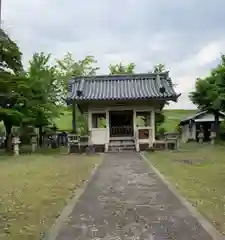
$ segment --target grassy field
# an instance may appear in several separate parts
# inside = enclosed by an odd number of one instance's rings
[[[68,131],[72,130],[72,111],[68,110],[62,110],[63,115],[62,115],[54,121],[58,129],[63,131],[65,131],[63,130]]]
[[[166,119],[163,125],[161,126],[165,128],[167,132],[171,132],[175,130],[176,128],[176,127],[180,121],[181,120],[196,113],[196,110],[184,110],[176,109],[173,109],[169,110],[164,110],[164,112]],[[72,128],[72,115],[71,111],[63,111],[64,115],[63,115],[59,118],[55,120],[56,126],[57,126],[59,130],[71,130]]]
[[[34,154],[31,155],[15,157],[0,157],[0,239],[20,240],[42,239],[43,235],[48,231],[66,204],[69,198],[73,196],[76,189],[83,184],[84,181],[89,178],[91,172],[94,166],[100,162],[100,155],[92,156],[85,156],[56,154],[48,155]]]
[[[157,152],[149,154],[150,162],[173,183],[181,193],[184,196],[204,215],[212,222],[214,226],[224,234],[225,234],[225,189],[224,185],[225,177],[225,146],[212,146],[209,144],[200,145],[195,143],[190,143],[183,146],[180,152]]]
[[[196,110],[186,110],[176,109],[172,109],[170,110],[165,110],[163,111],[165,116],[165,121],[162,125],[161,127],[165,128],[167,132],[173,132],[176,128],[180,121],[189,116],[195,115],[194,114],[198,111]]]

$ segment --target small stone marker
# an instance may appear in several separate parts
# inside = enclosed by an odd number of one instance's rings
[[[37,138],[35,134],[34,136],[32,136],[31,140],[32,148],[32,152],[35,152],[37,147]]]
[[[199,134],[198,138],[199,136],[199,143],[202,144],[203,142],[204,137],[204,133],[200,131]]]
[[[15,136],[16,137],[13,137],[12,141],[13,145],[13,149],[14,153],[15,156],[19,155],[19,144],[21,143],[20,138]]]
[[[216,137],[216,132],[212,131],[210,133],[211,144],[213,144],[214,146]]]

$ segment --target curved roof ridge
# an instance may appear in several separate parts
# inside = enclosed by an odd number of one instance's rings
[[[71,78],[74,80],[83,78],[86,79],[93,79],[93,80],[97,78],[100,79],[104,80],[108,80],[121,77],[122,78],[126,79],[137,78],[143,78],[156,77],[157,75],[162,76],[166,78],[169,76],[169,71],[164,71],[166,72],[158,73],[151,73],[153,72],[147,73],[132,73],[126,74],[128,73],[120,74],[112,74],[104,75],[106,74],[101,75],[83,76],[75,76]]]

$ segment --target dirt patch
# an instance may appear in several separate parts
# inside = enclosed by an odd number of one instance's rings
[[[203,160],[197,159],[199,160],[193,159],[184,159],[180,160],[176,160],[174,161],[180,163],[184,164],[193,165],[197,165],[201,164]]]

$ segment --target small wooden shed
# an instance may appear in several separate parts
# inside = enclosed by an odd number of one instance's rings
[[[202,112],[198,112],[195,114],[182,120],[179,125],[181,126],[181,137],[183,142],[186,142],[190,140],[198,140],[198,135],[200,131],[201,126],[202,127],[204,134],[204,141],[209,141],[210,139],[210,130],[212,126],[215,122],[215,116],[211,113],[207,111],[200,111]],[[220,111],[220,115],[219,120],[221,122],[225,120],[225,113]]]

